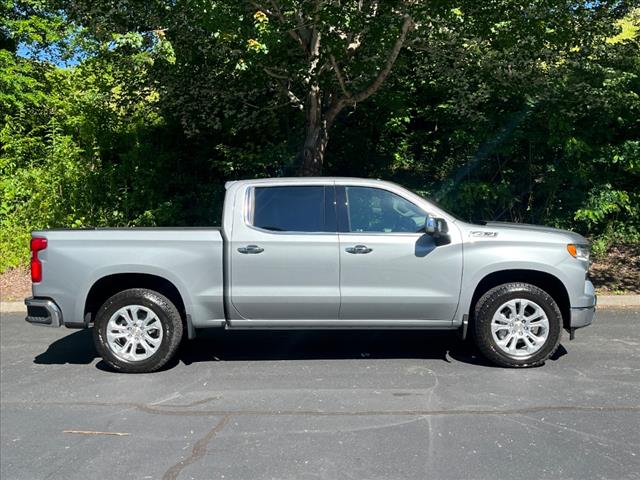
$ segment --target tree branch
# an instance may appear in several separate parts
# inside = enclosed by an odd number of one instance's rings
[[[304,84],[311,84],[313,79],[314,75],[317,75],[317,69],[320,58],[320,50],[321,32],[314,27],[311,31],[311,38],[309,48],[309,66],[306,74],[304,78]]]
[[[288,34],[301,46],[304,51],[308,53],[308,49],[306,43],[299,32],[295,29],[288,29]],[[275,15],[284,26],[287,22],[276,0],[270,0],[270,2],[274,11]]]
[[[408,32],[413,28],[414,24],[413,20],[409,15],[405,15],[400,34],[395,43],[388,57],[385,65],[378,75],[370,85],[362,91],[348,99],[349,103],[353,104],[365,100],[377,91],[384,82],[390,73],[406,39]]]
[[[329,130],[333,124],[335,119],[340,112],[348,103],[348,99],[344,98],[335,100],[332,103],[325,116],[326,125],[326,129]]]
[[[304,110],[304,104],[296,94],[291,90],[290,86],[291,80],[289,77],[275,73],[268,68],[263,66],[263,70],[270,76],[276,80],[284,95],[288,98],[291,105],[296,108],[300,110]]]
[[[304,110],[304,105],[302,101],[288,88],[285,87],[285,92],[291,103],[294,107],[300,110]]]
[[[330,55],[330,59],[332,67],[336,75],[338,82],[345,97],[350,98],[351,96],[350,92],[347,90],[345,81],[342,73],[333,55]]]
[[[285,80],[290,80],[289,76],[283,74],[279,74],[273,71],[269,68],[265,66],[262,66],[263,70],[265,73],[273,78]]]

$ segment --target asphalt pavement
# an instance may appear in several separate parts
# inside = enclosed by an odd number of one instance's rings
[[[453,333],[368,331],[301,332],[212,332],[184,345],[178,359],[161,372],[145,375],[113,374],[97,356],[89,331],[41,328],[25,324],[22,314],[3,314],[0,323],[0,479],[24,479],[296,479],[445,479],[640,478],[640,308],[600,310],[595,325],[577,332],[576,340],[570,342],[566,333],[558,353],[542,367],[520,371],[489,366],[469,343],[462,343]]]

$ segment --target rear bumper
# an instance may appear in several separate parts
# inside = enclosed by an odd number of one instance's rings
[[[38,298],[30,297],[25,299],[25,304],[27,307],[27,315],[25,319],[28,323],[36,325],[54,327],[59,327],[63,325],[63,319],[61,310],[53,300],[45,298]]]

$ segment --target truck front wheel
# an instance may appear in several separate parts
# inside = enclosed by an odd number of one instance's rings
[[[146,373],[156,371],[165,365],[176,353],[183,334],[183,327],[180,315],[174,304],[160,293],[148,289],[136,288],[122,291],[109,298],[102,306],[96,315],[93,334],[96,347],[105,362],[117,371],[129,373]]]
[[[484,294],[476,304],[474,315],[474,333],[477,346],[487,359],[498,365],[506,367],[529,367],[541,365],[554,353],[559,344],[561,334],[562,316],[557,304],[547,292],[533,285],[525,283],[509,283],[495,287]]]

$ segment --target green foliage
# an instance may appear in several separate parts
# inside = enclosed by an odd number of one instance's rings
[[[526,3],[518,0],[443,2],[319,2],[320,10],[313,10],[313,3],[290,0],[271,2],[180,1],[112,2],[108,9],[98,1],[4,1],[0,14],[0,271],[27,261],[29,231],[40,228],[163,225],[209,225],[218,223],[226,179],[284,175],[290,171],[304,139],[305,110],[291,102],[290,93],[304,103],[310,84],[321,90],[324,107],[345,90],[356,93],[372,83],[398,33],[400,6],[409,4],[416,25],[385,83],[368,99],[343,110],[334,123],[325,157],[325,174],[380,177],[393,180],[433,197],[465,220],[492,219],[549,224],[582,232],[593,239],[596,253],[604,251],[612,241],[640,242],[640,15],[623,1],[575,3],[553,0]],[[316,70],[311,71],[292,31],[301,31],[300,20],[316,22],[323,39]],[[333,59],[341,70],[344,86],[332,68]]]

